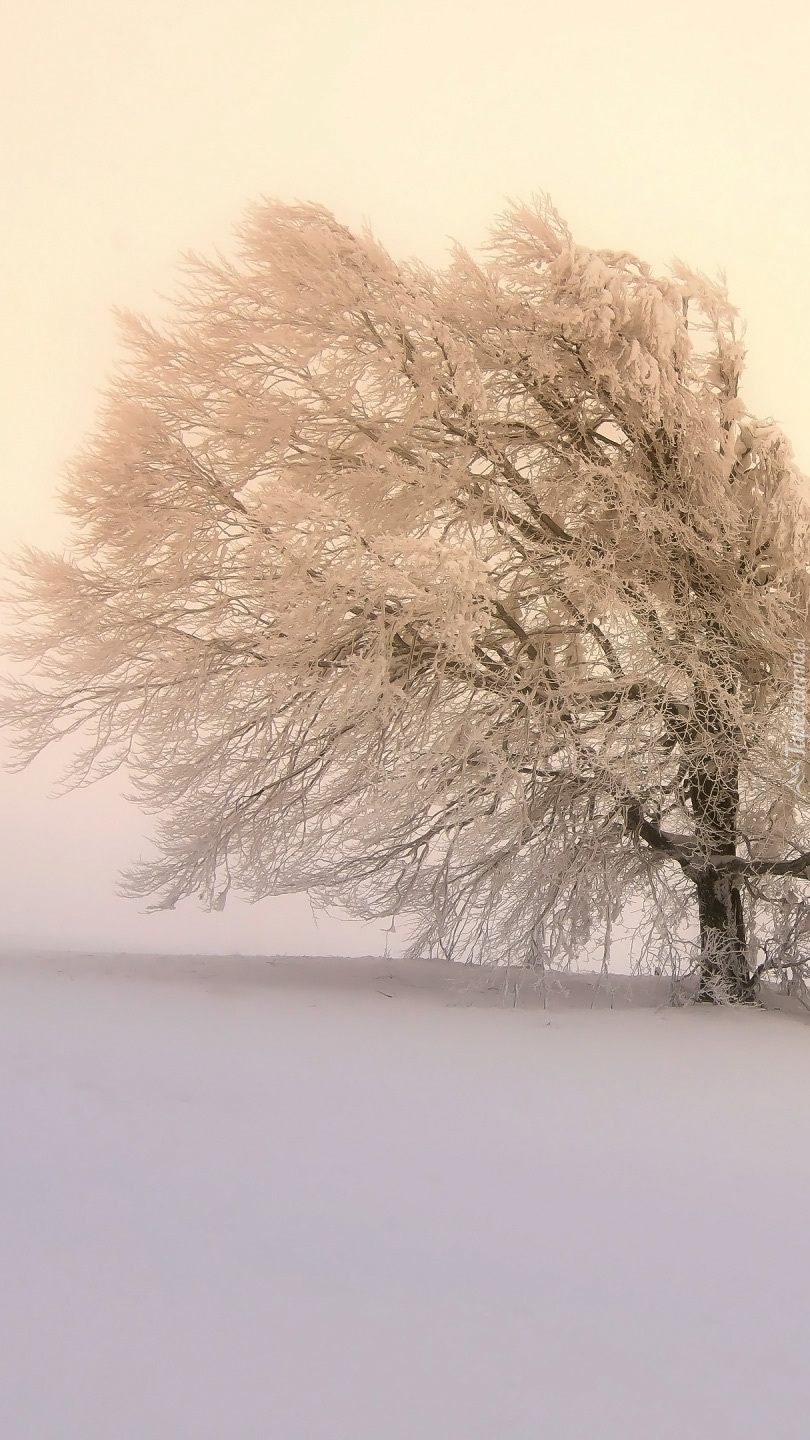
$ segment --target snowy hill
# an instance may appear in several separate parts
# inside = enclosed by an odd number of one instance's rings
[[[810,1031],[802,1015],[667,1006],[668,982],[578,976],[540,990],[515,974],[395,961],[16,956],[0,961],[0,1242],[2,1246],[0,1434],[14,1440],[539,1440],[740,1440],[807,1435],[810,1239],[803,1209],[810,1182]]]

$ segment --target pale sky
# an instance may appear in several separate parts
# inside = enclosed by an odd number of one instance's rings
[[[784,425],[804,469],[810,472],[810,82],[810,22],[805,5],[778,3],[553,3],[535,0],[135,0],[29,0],[6,11],[0,68],[1,292],[4,343],[0,364],[0,547],[8,553],[24,542],[59,547],[65,535],[56,498],[63,467],[88,429],[115,356],[113,305],[159,314],[179,252],[224,247],[246,203],[261,196],[325,202],[347,224],[369,222],[393,254],[442,263],[450,236],[474,248],[505,201],[547,191],[582,243],[633,250],[662,268],[674,255],[714,276],[721,268],[748,327],[749,364],[745,395],[752,408]],[[383,931],[329,919],[314,927],[305,899],[231,905],[219,916],[188,906],[171,915],[146,915],[113,893],[117,873],[141,848],[149,823],[110,787],[53,799],[60,758],[54,754],[18,777],[0,773],[0,943],[122,949],[350,953],[380,951]]]

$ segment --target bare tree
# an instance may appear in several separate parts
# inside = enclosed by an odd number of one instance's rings
[[[804,733],[804,657],[810,607],[808,509],[787,442],[774,424],[753,420],[738,393],[744,348],[723,288],[679,266],[663,280],[633,255],[579,247],[546,202],[504,217],[480,263],[458,249],[445,272],[394,262],[369,235],[355,236],[319,207],[259,206],[241,228],[238,260],[190,261],[170,325],[123,317],[129,356],[112,386],[97,436],[75,461],[65,498],[76,540],[65,558],[29,551],[20,560],[18,649],[37,664],[6,700],[23,764],[58,736],[91,734],[73,776],[83,780],[127,765],[139,803],[156,811],[159,858],[130,872],[126,889],[168,907],[192,892],[220,908],[232,883],[251,898],[301,889],[367,917],[400,913],[416,917],[414,948],[476,958],[568,963],[595,937],[606,937],[629,899],[643,907],[644,957],[661,967],[697,929],[701,996],[748,999],[761,973],[804,963],[780,946],[789,887],[810,876]]]

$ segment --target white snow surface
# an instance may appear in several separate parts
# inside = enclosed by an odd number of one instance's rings
[[[384,960],[14,955],[0,961],[0,1435],[11,1440],[546,1440],[777,1440],[810,1435],[810,1030],[802,1014],[668,1006],[666,981],[564,979],[543,998],[531,984],[485,969]]]

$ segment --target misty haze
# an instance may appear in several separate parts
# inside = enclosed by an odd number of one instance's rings
[[[3,1248],[1,1433],[38,1440],[464,1437],[798,1437],[806,1431],[807,1242],[800,1216],[810,1104],[810,818],[806,715],[810,550],[806,384],[808,318],[806,25],[790,7],[682,6],[677,18],[622,0],[616,12],[483,3],[223,6],[34,3],[11,23],[4,80],[3,383],[0,962],[0,1230]]]

